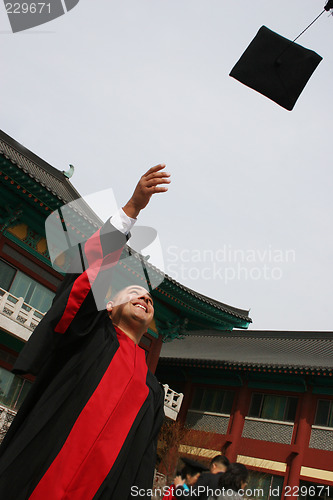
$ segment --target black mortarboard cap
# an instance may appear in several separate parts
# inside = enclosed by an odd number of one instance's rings
[[[192,469],[193,472],[200,472],[208,471],[209,469],[209,468],[202,464],[192,459],[185,457],[181,457],[181,459],[184,463],[187,466]]]
[[[230,76],[274,101],[281,106],[288,110],[292,110],[298,98],[312,74],[322,59],[322,57],[315,52],[305,48],[283,37],[264,26],[262,26],[255,37],[231,71]]]

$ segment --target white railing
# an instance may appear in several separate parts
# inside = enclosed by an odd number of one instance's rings
[[[155,470],[154,476],[152,500],[161,500],[164,496],[164,490],[167,484],[167,476]]]
[[[164,406],[165,415],[170,418],[174,420],[176,420],[179,413],[183,398],[183,394],[182,393],[178,393],[169,388],[170,387],[166,384],[163,385],[165,393]]]
[[[27,304],[22,297],[18,298],[13,295],[4,289],[0,288],[0,314],[5,316],[32,331],[33,331],[40,321],[43,318],[44,314]]]
[[[0,443],[1,443],[17,412],[1,405],[0,406]]]

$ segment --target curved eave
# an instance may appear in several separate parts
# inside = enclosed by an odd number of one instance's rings
[[[242,371],[256,372],[260,373],[285,374],[316,375],[332,377],[333,375],[333,369],[329,368],[303,365],[305,366],[297,366],[278,364],[241,363],[229,362],[221,362],[213,360],[187,359],[169,358],[160,358],[160,365],[167,365],[197,368],[212,369],[217,369],[235,371],[237,370]]]
[[[12,172],[8,172],[8,168],[4,170],[1,160],[0,162],[0,177],[6,189],[10,192],[21,198],[23,202],[28,206],[30,206],[39,213],[43,221],[55,210],[62,207],[64,203],[54,196],[39,184],[29,178],[25,179],[23,173],[19,176]],[[95,221],[74,206],[72,210],[71,221],[71,225],[74,225],[81,233],[90,235],[100,227],[102,223],[96,215]]]
[[[186,300],[190,300],[194,306],[200,304],[201,308],[203,304],[216,313],[221,313],[229,318],[232,317],[240,321],[240,327],[247,328],[250,323],[252,323],[252,320],[249,316],[249,311],[236,308],[210,298],[199,293],[183,285],[167,275],[165,275],[165,280],[164,284],[167,290],[172,289],[176,295]]]
[[[33,178],[55,196],[65,203],[67,203],[80,196],[72,184],[64,176],[61,171],[60,171],[32,152],[24,146],[0,130],[0,153],[7,159],[8,159],[19,168]],[[52,188],[52,181],[56,181],[63,186],[61,191]],[[49,181],[51,181],[51,185],[49,185]]]
[[[49,203],[51,211],[63,205],[74,201],[80,198],[80,195],[68,179],[64,176],[62,172],[53,167],[3,132],[4,131],[0,131],[0,153],[4,160],[16,167],[23,175],[19,178],[18,174],[13,171],[5,172],[17,185],[22,185],[26,182],[26,191],[32,190],[35,197],[40,196],[45,204]],[[95,227],[101,224],[100,220],[96,215],[84,201],[81,202],[83,210],[78,210],[74,209],[78,214],[84,218]],[[43,189],[38,192],[33,184],[28,185],[31,180]]]

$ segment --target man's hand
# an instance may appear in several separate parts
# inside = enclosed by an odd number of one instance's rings
[[[169,189],[165,186],[161,186],[161,184],[168,184],[171,182],[169,178],[171,174],[161,171],[165,168],[165,164],[160,164],[149,169],[141,178],[136,187],[132,196],[123,209],[126,215],[134,219],[136,218],[141,210],[147,206],[152,195],[156,193],[166,192]]]
[[[185,479],[182,479],[181,475],[176,475],[178,476],[175,476],[173,483],[176,487],[181,486],[183,486],[185,482]]]

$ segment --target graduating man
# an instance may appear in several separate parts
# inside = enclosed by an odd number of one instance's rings
[[[138,345],[154,315],[153,299],[147,290],[137,285],[130,285],[117,294],[104,311],[97,311],[91,284],[97,286],[101,270],[116,263],[126,242],[126,235],[142,209],[146,207],[153,194],[167,191],[170,175],[164,172],[165,164],[155,166],[141,177],[129,202],[110,220],[85,243],[83,256],[88,266],[82,274],[67,274],[59,288],[51,308],[38,326],[25,346],[14,367],[15,373],[31,373],[38,376],[12,424],[0,448],[0,498],[6,500],[126,500],[134,497],[133,491],[144,492],[152,487],[157,437],[163,418],[163,392],[156,379],[147,368],[144,352]],[[140,498],[149,499],[148,494],[141,494]]]

